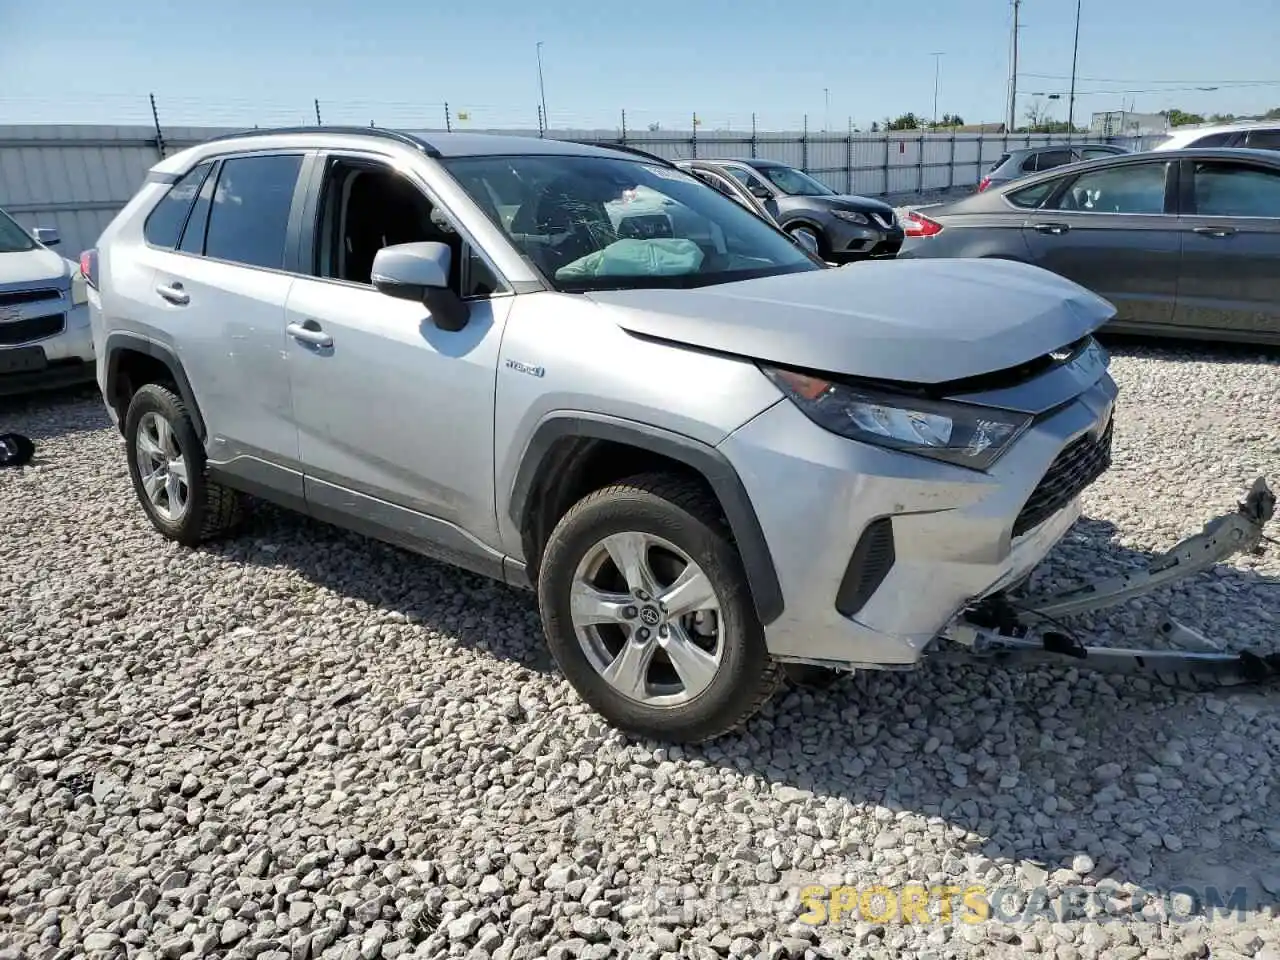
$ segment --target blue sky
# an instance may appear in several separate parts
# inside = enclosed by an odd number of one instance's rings
[[[473,126],[535,125],[538,99],[535,41],[542,40],[547,108],[554,126],[616,126],[623,107],[630,126],[687,127],[695,110],[706,127],[749,128],[753,110],[762,128],[798,128],[807,112],[810,129],[843,129],[850,115],[858,126],[909,110],[928,116],[933,110],[934,51],[942,51],[939,113],[956,112],[969,121],[1002,119],[1008,66],[1009,0],[850,0],[834,3],[703,0],[446,0],[219,0],[213,3],[59,0],[56,15],[31,0],[0,0],[0,122],[149,122],[147,94],[155,91],[165,123],[272,124],[310,121],[316,97],[326,121],[415,126],[440,125],[445,101]],[[1279,3],[1264,0],[1084,0],[1080,47],[1078,117],[1131,102],[1141,111],[1168,108],[1242,113],[1280,106]],[[1024,0],[1020,73],[1021,91],[1066,92],[1070,70],[1074,0]],[[1065,120],[1066,96],[1052,110]]]

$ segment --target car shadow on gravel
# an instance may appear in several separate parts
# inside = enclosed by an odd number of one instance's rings
[[[1023,876],[1035,882],[1080,883],[1069,872],[1074,858],[1085,853],[1095,862],[1089,876],[1166,891],[1180,885],[1203,891],[1211,886],[1225,898],[1243,887],[1251,909],[1280,904],[1275,844],[1280,843],[1280,792],[1271,792],[1280,743],[1266,743],[1264,728],[1250,726],[1280,709],[1280,686],[1186,692],[1143,678],[1058,667],[955,666],[927,663],[915,672],[891,673],[876,670],[842,677],[824,689],[793,688],[775,699],[740,737],[685,750],[687,756],[755,775],[775,788],[803,791],[887,811],[888,824],[905,812],[940,818],[948,827],[968,832],[963,842],[980,865],[982,859],[1023,862]],[[1164,646],[1153,634],[1162,611],[1224,642],[1224,647],[1280,650],[1280,582],[1255,571],[1221,565],[1110,614],[1071,617],[1063,622],[1086,644],[1130,647]],[[1145,567],[1154,556],[1116,543],[1117,526],[1105,520],[1082,518],[1037,573],[1034,589],[1056,591],[1095,578]],[[1227,723],[1246,744],[1219,736]],[[1248,744],[1250,729],[1264,734]]]
[[[0,433],[17,431],[37,442],[35,465],[40,463],[40,442],[94,432],[110,426],[110,420],[95,383],[19,396],[0,396]]]
[[[313,585],[346,599],[362,602],[375,609],[397,613],[409,622],[457,639],[460,643],[518,663],[538,673],[554,672],[555,664],[541,638],[538,614],[533,594],[292,512],[255,499],[244,527],[231,539],[208,543],[199,549],[232,562],[290,569]],[[522,624],[518,631],[507,626],[514,623]]]

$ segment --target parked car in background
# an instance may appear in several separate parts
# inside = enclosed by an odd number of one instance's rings
[[[1075,164],[959,200],[910,212],[901,258],[970,257],[1018,260],[1036,264],[1091,289],[1114,304],[1118,313],[1107,327],[1115,331],[1266,343],[1280,341],[1280,153],[1260,150],[1196,149],[1139,153]]]
[[[1174,128],[1159,142],[1153,146],[1153,150],[1161,151],[1194,148],[1242,148],[1280,150],[1280,121],[1253,121]]]
[[[1022,178],[1034,173],[1047,171],[1064,165],[1097,158],[1124,154],[1130,152],[1126,147],[1109,144],[1084,143],[1080,144],[1054,144],[1011,150],[1002,154],[988,170],[979,183],[978,192]]]
[[[61,241],[55,228],[39,227],[29,232],[0,209],[0,395],[10,395],[90,381],[94,378],[94,357],[84,279],[76,266],[50,249]]]
[[[700,165],[723,170],[744,185],[783,229],[827,261],[838,263],[895,255],[901,246],[903,232],[893,207],[877,199],[839,193],[799,169],[777,161],[758,159],[706,159],[698,160]]]
[[[538,138],[326,127],[249,133],[209,141],[163,159],[83,258],[99,347],[98,379],[141,509],[163,537],[189,546],[235,529],[244,492],[535,592],[554,659],[582,698],[624,731],[675,740],[703,740],[735,728],[766,703],[788,665],[909,667],[970,602],[1023,580],[1077,519],[1080,492],[1108,467],[1116,386],[1092,334],[1112,313],[1111,305],[1077,285],[1018,263],[880,261],[853,269],[827,268],[762,219],[672,164],[602,147]]]

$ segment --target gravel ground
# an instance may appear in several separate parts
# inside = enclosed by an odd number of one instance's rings
[[[944,669],[845,678],[826,691],[784,691],[743,734],[696,750],[624,741],[587,710],[548,663],[530,597],[266,507],[237,540],[193,552],[165,544],[144,522],[129,487],[120,444],[90,393],[0,407],[0,430],[21,429],[40,441],[36,464],[0,475],[0,957],[255,957],[259,960],[387,957],[867,957],[1280,958],[1280,711],[1273,693],[1188,694],[1075,672]],[[1043,570],[1046,584],[1120,569],[1231,507],[1260,472],[1280,482],[1280,363],[1243,352],[1208,354],[1119,345],[1113,367],[1122,386],[1116,467],[1085,496],[1086,517]],[[1239,646],[1276,649],[1280,606],[1280,552],[1207,573],[1160,597],[1189,623]],[[799,891],[807,885],[887,886],[897,898],[907,884],[1021,890],[1032,907],[1077,886],[1094,893],[1058,919],[1007,896],[991,922],[967,923],[959,899],[949,921],[930,893],[928,923],[886,919],[877,896],[828,923],[803,923]],[[1107,640],[1143,643],[1156,607],[1147,601],[1077,625]],[[1177,887],[1247,896],[1239,915],[1205,915]]]

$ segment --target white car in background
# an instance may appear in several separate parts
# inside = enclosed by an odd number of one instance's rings
[[[94,352],[84,278],[78,266],[48,248],[61,242],[56,229],[37,227],[29,233],[0,209],[0,397],[91,381],[95,378]]]
[[[1152,150],[1161,151],[1194,148],[1226,147],[1280,150],[1280,120],[1253,121],[1191,126],[1174,128],[1163,139],[1153,146]]]

